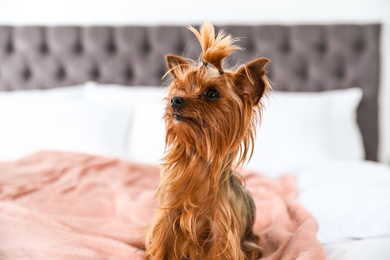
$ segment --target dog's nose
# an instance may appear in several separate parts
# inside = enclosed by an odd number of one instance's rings
[[[173,108],[177,108],[181,107],[184,103],[185,101],[183,97],[180,97],[176,96],[172,98],[171,101],[171,105]]]

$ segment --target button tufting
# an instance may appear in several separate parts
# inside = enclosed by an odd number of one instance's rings
[[[90,73],[91,79],[96,80],[100,77],[100,72],[98,68],[96,67],[94,67],[91,71]]]
[[[79,42],[78,41],[75,45],[73,50],[76,55],[77,53],[77,55],[82,53],[83,51],[83,47],[81,43]]]
[[[321,43],[317,45],[316,50],[317,52],[321,54],[325,53],[327,48],[325,44],[323,43]]]
[[[306,69],[302,68],[298,70],[297,69],[296,76],[297,78],[302,79],[300,80],[306,79],[308,74]]]
[[[362,52],[363,50],[365,45],[363,41],[361,39],[360,41],[356,41],[353,45],[353,49],[357,52]]]
[[[150,52],[151,48],[150,43],[147,41],[146,40],[142,46],[142,52],[145,53],[146,53]]]
[[[126,80],[130,80],[132,79],[134,75],[132,74],[134,74],[132,69],[131,67],[127,67],[124,72],[124,77]]]
[[[291,46],[287,43],[283,43],[285,44],[281,45],[280,51],[284,53],[287,53],[291,51]]]
[[[49,53],[49,50],[47,45],[46,44],[42,44],[39,49],[40,49],[40,53],[44,55]]]
[[[57,79],[61,81],[62,80],[66,77],[66,75],[65,71],[63,67],[61,67],[57,70],[56,77]]]
[[[178,53],[182,53],[184,51],[185,47],[185,45],[183,41],[179,40],[175,48],[178,52]]]
[[[12,43],[10,41],[6,46],[6,53],[8,54],[12,54],[14,51],[14,47]]]
[[[26,68],[22,71],[22,78],[27,81],[28,80],[31,78],[32,74],[30,69]]]
[[[108,53],[113,54],[117,52],[117,48],[115,44],[112,42],[111,42],[107,45],[106,49]]]
[[[345,73],[343,69],[342,68],[338,68],[340,69],[335,70],[333,74],[334,77],[340,79],[342,79],[343,78]]]

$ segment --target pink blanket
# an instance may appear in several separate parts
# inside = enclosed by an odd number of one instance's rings
[[[110,158],[72,153],[43,151],[14,162],[0,163],[0,259],[143,259],[143,237],[142,228],[151,218],[154,212],[153,197],[159,178],[159,167],[133,163]],[[292,176],[285,176],[279,179],[271,179],[259,174],[244,172],[248,189],[252,192],[257,208],[257,217],[254,231],[260,235],[260,244],[265,248],[266,254],[265,259],[326,259],[325,252],[316,237],[317,222],[305,209],[296,202],[297,191]]]

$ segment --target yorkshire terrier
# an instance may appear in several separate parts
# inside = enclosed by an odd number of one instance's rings
[[[174,55],[166,55],[166,63],[173,80],[168,89],[166,110],[164,115],[166,126],[166,152],[162,163],[161,181],[156,193],[158,208],[147,230],[145,259],[160,259],[165,260],[180,259],[201,260],[218,259],[240,260],[257,259],[262,256],[262,249],[258,244],[258,237],[252,230],[255,219],[255,205],[251,196],[244,186],[243,178],[232,169],[243,164],[252,154],[256,126],[260,119],[262,106],[260,99],[271,89],[264,67],[270,61],[265,58],[256,59],[236,69],[223,68],[223,60],[235,50],[239,49],[231,35],[221,31],[216,35],[212,24],[204,23],[199,31],[192,27],[188,28],[195,34],[201,45],[203,53],[199,62],[189,61],[182,57]]]

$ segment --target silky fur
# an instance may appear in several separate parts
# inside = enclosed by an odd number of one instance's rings
[[[146,259],[229,259],[240,260],[261,258],[262,250],[257,244],[258,237],[252,231],[255,215],[255,208],[253,200],[245,188],[243,178],[233,170],[233,165],[241,165],[252,156],[255,127],[261,117],[261,104],[260,99],[271,87],[263,69],[269,59],[261,58],[250,62],[236,69],[223,69],[223,60],[239,47],[233,44],[236,41],[222,31],[215,35],[214,27],[206,22],[199,31],[190,27],[200,42],[203,52],[199,63],[190,62],[180,56],[170,55],[166,57],[169,72],[173,77],[173,81],[168,90],[166,111],[164,116],[166,124],[166,152],[162,163],[161,181],[155,196],[158,208],[146,231]],[[183,105],[174,108],[171,104],[172,97],[181,97],[184,101]],[[220,94],[216,100],[207,99],[206,92],[211,89],[216,91]]]

